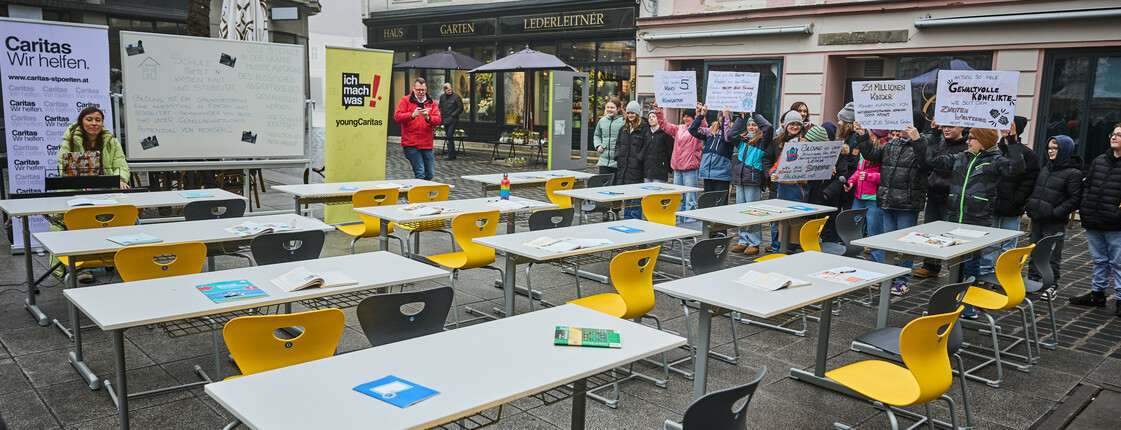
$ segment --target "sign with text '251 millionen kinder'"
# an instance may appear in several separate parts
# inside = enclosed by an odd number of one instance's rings
[[[934,120],[939,125],[988,128],[1002,130],[1006,130],[1011,127],[1015,113],[1015,107],[1019,73],[1014,71],[943,70],[938,72],[938,85]]]
[[[912,114],[911,86],[909,81],[903,80],[890,80],[888,81],[873,81],[853,82],[852,86],[854,102],[855,120],[860,123],[863,128],[868,129],[902,130],[914,122]]]

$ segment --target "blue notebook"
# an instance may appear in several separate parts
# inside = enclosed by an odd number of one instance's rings
[[[338,189],[341,190],[346,191],[357,190],[360,188],[356,186],[342,186]]]
[[[180,191],[179,194],[184,197],[189,198],[214,197],[212,193],[205,191]]]
[[[643,232],[644,230],[631,227],[623,226],[614,226],[608,228],[610,229],[625,233],[634,233]]]
[[[794,206],[789,206],[790,209],[794,209],[804,211],[809,211],[813,210],[813,208],[801,205],[792,205]]]
[[[438,394],[439,392],[391,375],[383,378],[356,386],[354,390],[402,408],[407,407]]]
[[[235,280],[218,282],[208,284],[198,285],[197,289],[204,294],[214,302],[219,303],[233,300],[264,296],[269,296],[266,292],[253,285],[247,280]]]

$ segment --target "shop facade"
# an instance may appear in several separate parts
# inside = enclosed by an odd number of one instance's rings
[[[450,49],[484,62],[490,62],[528,47],[532,49],[554,55],[583,72],[589,72],[591,121],[602,115],[604,102],[613,96],[628,101],[634,99],[636,70],[635,27],[638,8],[634,2],[529,0],[524,1],[481,3],[379,11],[362,21],[368,27],[367,48],[394,50],[394,64]],[[502,133],[522,128],[529,119],[536,131],[545,131],[548,116],[547,75],[541,72],[509,72],[469,74],[462,70],[395,70],[391,82],[391,95],[394,103],[409,92],[416,77],[422,77],[427,81],[430,94],[438,98],[445,82],[452,84],[454,91],[464,99],[464,112],[460,117],[458,128],[464,130],[469,141],[495,142]],[[573,110],[574,122],[589,134],[591,127],[579,121],[581,107],[578,102]],[[390,135],[399,135],[399,125],[390,122]]]
[[[938,70],[961,69],[1020,71],[1020,86],[1015,114],[1030,118],[1024,141],[1039,150],[1050,135],[1067,134],[1077,142],[1077,153],[1088,159],[1104,152],[1109,146],[1108,134],[1121,119],[1121,32],[1115,27],[1121,8],[1114,0],[1034,1],[984,0],[952,3],[929,1],[831,1],[826,4],[793,5],[785,0],[659,0],[652,10],[643,9],[639,19],[637,40],[638,98],[653,96],[653,72],[665,70],[697,70],[703,96],[703,79],[707,70],[737,70],[761,72],[760,113],[773,122],[797,100],[808,104],[813,122],[836,121],[836,113],[852,98],[851,85],[855,81],[892,79],[912,81],[914,107],[927,121],[934,116],[932,98]]]

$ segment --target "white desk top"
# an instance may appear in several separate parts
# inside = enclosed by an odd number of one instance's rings
[[[578,181],[583,181],[595,174],[570,170],[547,170],[545,171],[515,172],[508,174],[508,178],[511,184],[524,184],[545,183],[550,179],[562,177],[574,177]],[[497,174],[465,175],[460,178],[489,185],[500,185],[502,174]]]
[[[502,209],[486,204],[498,201],[499,197],[493,197],[420,203],[420,204],[452,209],[456,209],[458,211],[424,216],[419,216],[396,210],[409,205],[395,205],[355,208],[355,212],[373,216],[386,220],[399,223],[446,219],[450,219],[463,213],[480,212],[497,210],[501,213],[516,213],[544,209],[559,208],[554,204],[515,196],[511,196],[509,201],[518,202],[527,206],[516,209]]]
[[[603,223],[588,224],[536,231],[530,231],[472,239],[476,243],[513,254],[525,256],[537,261],[541,261],[615,249],[638,245],[696,236],[701,233],[699,231],[655,223],[643,220],[623,220]],[[542,236],[547,236],[553,238],[568,237],[588,239],[610,239],[614,244],[559,253],[523,245],[523,243]],[[608,228],[614,226],[626,226],[644,230],[636,233],[624,233]]]
[[[267,216],[201,220],[172,223],[149,224],[102,228],[34,233],[33,236],[50,252],[59,256],[73,256],[112,253],[124,247],[107,239],[112,236],[129,235],[144,233],[160,238],[163,244],[189,242],[215,243],[220,242],[248,240],[252,237],[240,237],[223,230],[245,222],[266,223],[283,223],[296,227],[295,231],[310,230],[331,231],[335,228],[320,221],[292,214],[268,215]]]
[[[385,188],[385,184],[400,184],[399,190],[403,192],[415,186],[428,185],[441,185],[441,183],[419,179],[400,179],[396,180],[341,182],[317,184],[275,185],[271,189],[294,195],[299,198],[325,197],[352,196],[357,190]],[[341,187],[358,187],[354,190],[340,190]]]
[[[946,260],[973,252],[993,244],[1019,236],[1022,232],[1015,230],[1011,230],[942,221],[920,224],[913,227],[898,230],[852,241],[854,245],[914,256]],[[962,237],[954,237],[970,242],[941,248],[911,243],[897,240],[911,232],[938,235],[951,231],[958,228],[977,231],[984,231],[989,233],[980,238]]]
[[[910,269],[863,260],[810,251],[771,260],[764,261],[657,284],[653,288],[665,293],[702,302],[762,318],[769,318],[811,304],[816,303],[908,273]],[[733,280],[750,270],[764,273],[776,272],[808,282],[813,285],[771,291],[738,283]],[[808,275],[843,266],[875,272],[884,275],[852,286],[815,278]]]
[[[388,252],[381,251],[288,263],[250,267],[157,279],[86,287],[65,290],[64,295],[103,330],[115,330],[157,323],[314,298],[399,284],[447,277],[447,271]],[[342,271],[359,282],[355,285],[298,291],[289,293],[272,284],[271,279],[302,265],[313,272]],[[269,294],[268,296],[215,303],[196,289],[197,284],[246,279]]]
[[[832,212],[838,210],[833,207],[776,199],[770,199],[753,202],[717,206],[708,208],[676,212],[676,215],[724,225],[737,226],[743,226],[766,223],[783,220]],[[741,212],[763,205],[784,208],[788,208],[792,206],[804,206],[812,209],[807,211],[794,209],[788,212],[772,213],[762,216],[748,215]]]
[[[656,194],[698,192],[704,191],[700,188],[663,183],[640,183],[638,184],[630,184],[556,191],[555,194],[574,197],[587,201],[600,202],[609,202],[643,198],[647,195]],[[650,190],[643,187],[653,187],[668,188],[671,190]],[[617,194],[606,194],[608,193],[619,193]]]
[[[566,305],[435,334],[207,385],[205,392],[250,427],[256,429],[419,429],[428,428],[610,369],[641,358],[684,345],[686,339],[575,305]],[[353,390],[355,386],[387,376],[392,375],[430,388],[441,393],[406,408],[400,408]],[[554,330],[559,325],[613,329],[620,332],[623,347],[619,349],[559,346],[553,344]]]
[[[121,194],[113,199],[122,204],[130,204],[140,208],[181,206],[194,201],[237,199],[247,200],[245,197],[220,189],[187,190],[188,191],[203,191],[211,193],[214,197],[206,197],[188,198],[179,194],[180,191],[166,191],[123,193],[108,190],[103,194],[92,194],[84,195],[0,200],[0,209],[12,216],[42,215],[63,213],[73,208],[67,204],[68,200],[83,197],[93,199],[99,199],[108,194]]]

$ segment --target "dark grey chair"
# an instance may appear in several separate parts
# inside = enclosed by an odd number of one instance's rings
[[[839,236],[845,249],[841,255],[848,257],[858,257],[862,255],[863,247],[851,244],[852,241],[863,238],[867,219],[866,215],[868,208],[844,210],[838,214],[835,221],[835,225]]]
[[[686,410],[680,424],[670,420],[665,420],[664,430],[747,430],[747,416],[745,412],[767,370],[766,366],[761,366],[752,381],[739,386],[706,394],[692,403]],[[735,405],[742,400],[744,402],[736,409]]]
[[[317,230],[284,232],[263,234],[254,238],[250,245],[252,255],[256,265],[264,265],[296,261],[315,259],[319,258],[325,241],[325,232]]]
[[[1051,256],[1058,241],[1064,236],[1064,232],[1059,232],[1054,235],[1041,238],[1036,244],[1030,255],[1030,264],[1034,267],[1041,278],[1040,282],[1025,278],[1024,283],[1026,294],[1038,294],[1048,289],[1057,287],[1057,281],[1053,270],[1050,264]],[[1036,350],[1039,357],[1039,346],[1049,349],[1055,349],[1058,343],[1057,332],[1057,324],[1054,310],[1053,297],[1047,300],[1053,343],[1038,342]],[[995,273],[980,276],[978,281],[993,285],[1000,286]],[[1030,299],[1025,299],[1034,320],[1034,307]]]
[[[698,241],[690,250],[689,256],[694,273],[698,275],[724,269],[730,252],[732,237],[721,236]],[[692,379],[694,375],[693,370],[695,366],[692,362],[699,353],[696,349],[690,319],[690,308],[698,306],[697,302],[671,295],[670,297],[680,300],[683,307],[685,318],[686,338],[688,343],[687,347],[690,352],[686,357],[670,363],[670,369],[683,375],[688,379]],[[707,352],[710,356],[735,365],[739,358],[738,337],[736,319],[733,315],[729,320],[731,324],[733,355],[729,356],[712,351]],[[672,367],[685,362],[691,363],[684,369]]]
[[[720,202],[722,197],[725,197],[728,193],[719,191],[711,191],[709,192],[704,192],[697,197],[697,209],[703,209],[717,206]],[[679,227],[691,229],[698,231],[702,231],[704,222],[697,220],[689,222],[681,223],[677,226]]]
[[[246,201],[242,199],[233,199],[203,200],[190,202],[183,206],[183,214],[186,221],[235,218],[243,217],[246,210]],[[234,250],[227,251],[208,249],[207,267],[209,272],[215,270],[214,257],[221,255],[234,256],[244,258],[252,264],[252,260],[248,254],[249,250],[244,247],[240,247]]]
[[[370,344],[374,347],[431,334],[438,333],[442,331],[452,304],[454,290],[447,285],[426,290],[395,293],[376,294],[363,299],[357,306],[357,315],[361,327]],[[410,313],[410,310],[420,307],[418,311]]]
[[[605,221],[609,215],[613,220],[617,220],[618,216],[614,211],[613,205],[609,204],[590,202],[584,202],[581,209],[584,217],[588,213],[602,213]],[[613,173],[610,174],[599,174],[589,177],[585,182],[585,188],[595,188],[613,185],[614,175]]]

